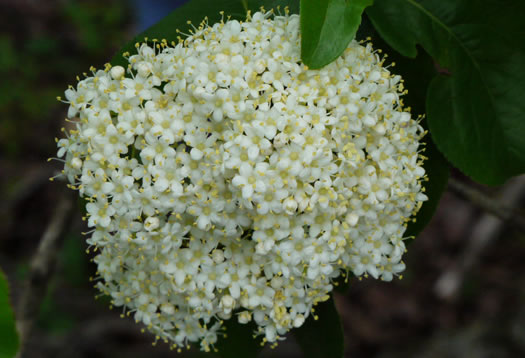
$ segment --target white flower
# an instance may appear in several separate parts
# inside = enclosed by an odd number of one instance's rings
[[[200,340],[201,349],[209,352],[221,334],[223,319],[236,319],[241,323],[254,322],[267,342],[277,342],[292,328],[302,326],[316,304],[329,298],[334,279],[344,272],[389,280],[403,271],[404,237],[406,223],[426,199],[421,186],[425,176],[418,144],[425,130],[402,107],[401,79],[391,74],[371,46],[352,41],[339,59],[320,70],[309,70],[300,61],[299,16],[257,12],[242,23],[234,20],[197,28],[193,35],[173,46],[164,41],[138,45],[136,54],[128,57],[129,66],[116,66],[97,71],[66,91],[69,117],[79,117],[64,138],[57,141],[57,156],[65,159],[64,175],[87,201],[87,226],[94,228],[86,241],[96,248],[97,288],[111,297],[113,306],[123,306],[160,339],[181,347]]]
[[[224,295],[221,299],[220,303],[220,307],[222,307],[224,312],[226,313],[230,313],[235,306],[235,300],[229,295]]]
[[[144,224],[144,228],[145,227],[147,231],[153,231],[159,227],[160,223],[159,219],[156,217],[149,217],[145,220]]]
[[[114,125],[108,125],[104,133],[96,135],[93,139],[93,142],[99,150],[103,152],[104,156],[108,157],[115,153],[120,155],[121,154],[126,154],[128,150],[128,146],[133,143],[133,137],[127,134],[122,131],[119,132]]]
[[[145,163],[153,161],[157,164],[163,165],[166,159],[172,158],[176,155],[176,150],[170,146],[166,141],[160,140],[156,137],[148,134],[145,138],[145,142],[140,152],[140,156]]]
[[[97,201],[86,204],[86,209],[89,215],[88,226],[94,226],[98,225],[103,228],[109,226],[111,222],[111,216],[114,214],[115,210],[107,201],[102,199]]]
[[[92,197],[103,197],[114,189],[114,184],[108,181],[107,175],[103,169],[99,168],[94,172],[88,170],[82,175],[80,179],[82,183],[80,189],[80,194],[86,194]]]
[[[125,99],[130,99],[134,97],[138,97],[142,99],[147,100],[152,98],[152,87],[156,85],[160,85],[160,83],[155,83],[150,79],[144,77],[138,76],[133,79],[129,78],[122,79],[122,85],[126,88],[125,95]]]
[[[177,107],[175,107],[165,112],[157,112],[157,111],[149,113],[149,116],[152,120],[153,126],[149,131],[156,136],[160,136],[160,140],[164,141],[168,144],[172,144],[176,141],[178,141],[182,139],[184,132],[184,121],[182,120],[181,109]]]
[[[168,190],[177,196],[183,195],[184,188],[181,182],[183,179],[180,174],[176,160],[172,158],[168,158],[163,162],[163,165],[149,164],[148,169],[152,175],[155,183],[153,188],[160,193]]]
[[[251,313],[248,311],[242,311],[244,312],[240,312],[238,318],[238,322],[242,324],[245,324],[251,321],[252,317]]]
[[[267,285],[266,279],[262,278],[263,279],[258,279],[255,285],[248,285],[245,289],[247,294],[248,300],[248,307],[254,308],[260,305],[268,307],[273,307],[273,297],[275,293],[275,290]]]
[[[248,164],[243,164],[239,169],[239,174],[235,176],[232,180],[232,184],[236,187],[240,187],[242,191],[242,196],[244,199],[251,200],[254,192],[263,193],[267,190],[269,178],[265,175],[269,167],[269,163],[257,163],[255,167]]]

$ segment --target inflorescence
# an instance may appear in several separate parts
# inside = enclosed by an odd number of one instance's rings
[[[271,12],[257,12],[242,22],[228,20],[209,26],[204,23],[186,38],[170,45],[166,40],[137,44],[137,53],[127,57],[129,68],[107,65],[104,70],[96,70],[65,92],[73,128],[58,143],[58,156],[66,159],[62,174],[87,202],[88,242],[96,252],[97,287],[137,321],[145,324],[158,338],[179,347],[199,341],[203,350],[210,350],[221,333],[223,320],[232,318],[242,323],[254,321],[264,342],[275,342],[293,327],[300,327],[318,303],[328,299],[336,278],[342,275],[370,276],[388,281],[403,270],[404,234],[408,222],[426,200],[421,183],[425,178],[419,141],[425,131],[404,107],[400,97],[404,92],[401,76],[392,75],[370,43],[351,42],[340,58],[320,70],[309,70],[300,60],[299,16],[293,15],[274,16]]]

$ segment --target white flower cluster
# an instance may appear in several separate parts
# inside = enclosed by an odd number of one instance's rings
[[[302,325],[317,303],[328,299],[335,277],[350,273],[389,280],[403,269],[404,233],[408,221],[426,199],[421,184],[425,174],[418,148],[423,129],[402,106],[402,80],[389,72],[371,46],[352,41],[342,56],[321,70],[310,70],[300,62],[299,16],[293,15],[277,16],[258,11],[243,22],[228,21],[209,26],[203,25],[187,38],[171,45],[164,41],[137,45],[137,54],[129,57],[129,68],[107,66],[65,91],[74,126],[58,144],[58,157],[65,157],[64,175],[87,201],[88,226],[93,228],[87,243],[95,247],[98,287],[138,322],[142,322],[161,339],[180,347],[200,340],[202,349],[209,350],[220,335],[223,320],[233,317],[243,324],[253,320],[265,342],[275,342],[291,329]]]

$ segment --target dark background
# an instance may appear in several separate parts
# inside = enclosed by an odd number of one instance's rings
[[[525,357],[525,236],[522,232],[488,215],[452,191],[447,191],[441,200],[437,213],[428,227],[407,249],[405,278],[388,283],[367,279],[352,279],[346,295],[336,294],[336,302],[344,324],[347,357]],[[92,65],[99,68],[113,56],[117,49],[142,29],[152,24],[182,1],[68,0],[0,0],[0,265],[10,279],[13,305],[18,309],[30,268],[31,259],[53,215],[59,198],[65,195],[64,183],[47,181],[60,167],[60,163],[45,161],[56,154],[55,137],[60,137],[67,106],[55,101],[71,83]],[[58,254],[56,269],[38,306],[35,328],[27,342],[27,357],[169,357],[177,355],[164,344],[152,345],[153,337],[143,333],[131,318],[121,319],[119,310],[110,310],[108,300],[97,295],[88,278],[95,273],[81,232],[86,229],[79,202]],[[476,186],[453,170],[453,177],[469,184],[508,205],[517,201],[517,212],[523,212],[524,178],[519,178],[501,188],[487,188]],[[302,357],[291,336],[274,350],[264,349],[264,357]],[[200,356],[194,350],[179,355]]]

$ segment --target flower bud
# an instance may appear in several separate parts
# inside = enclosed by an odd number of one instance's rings
[[[116,80],[120,80],[124,75],[125,73],[125,69],[121,66],[115,66],[111,68],[110,73],[112,78]]]

